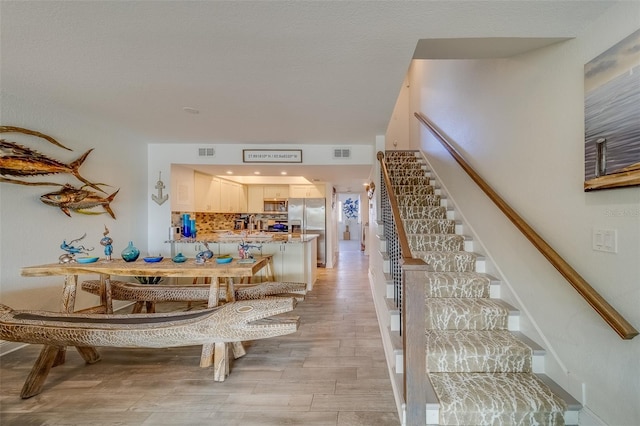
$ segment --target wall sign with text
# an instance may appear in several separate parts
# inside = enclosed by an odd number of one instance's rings
[[[243,152],[243,162],[248,163],[302,163],[302,150],[258,149],[245,149]]]

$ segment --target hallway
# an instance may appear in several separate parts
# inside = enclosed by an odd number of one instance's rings
[[[52,370],[41,394],[26,400],[19,399],[20,389],[41,347],[35,346],[0,357],[0,425],[84,425],[88,424],[151,425],[298,425],[383,426],[400,424],[397,414],[367,275],[368,258],[357,245],[340,251],[335,269],[319,269],[319,279],[304,301],[298,304],[294,313],[300,316],[300,328],[295,334],[248,343],[246,356],[235,361],[226,382],[214,383],[212,371],[198,368],[200,347],[161,349],[100,349],[103,360],[93,365],[85,365],[76,351],[69,350],[67,363]],[[171,307],[180,310],[185,304]]]

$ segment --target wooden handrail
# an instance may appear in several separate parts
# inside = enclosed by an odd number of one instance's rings
[[[527,224],[525,220],[512,209],[484,180],[464,159],[454,147],[424,115],[416,112],[415,117],[431,131],[472,179],[498,207],[507,217],[560,273],[574,288],[615,331],[623,339],[629,340],[638,335],[638,331],[619,313],[585,280],[536,232]]]

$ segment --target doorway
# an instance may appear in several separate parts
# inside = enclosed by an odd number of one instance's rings
[[[361,204],[361,198],[360,194],[354,193],[338,193],[338,214],[337,220],[338,242],[338,252],[357,251],[361,251],[363,246],[362,224],[363,222]]]

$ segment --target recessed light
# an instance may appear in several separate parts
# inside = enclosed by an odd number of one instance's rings
[[[225,172],[227,173],[225,174],[229,174],[229,175],[233,174],[233,171],[229,170]]]
[[[260,175],[260,171],[254,171],[253,173],[256,175]]]
[[[283,175],[287,175],[287,172],[285,171],[281,171],[280,174]]]
[[[198,109],[191,107],[183,107],[183,111],[184,111],[191,114],[199,114],[200,111]]]

